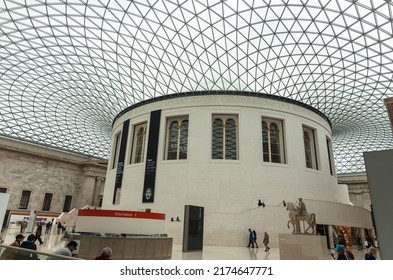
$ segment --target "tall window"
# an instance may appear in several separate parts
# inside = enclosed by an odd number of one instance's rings
[[[29,202],[31,194],[31,191],[25,190],[23,190],[22,193],[19,204],[19,209],[28,209]]]
[[[212,128],[212,159],[225,159],[234,160],[238,159],[237,142],[238,135],[237,124],[238,120],[237,116],[231,115],[213,115]]]
[[[115,135],[114,147],[112,159],[112,168],[113,170],[116,166],[118,161],[120,147],[121,139],[121,132],[120,132]]]
[[[328,155],[330,171],[330,174],[333,175],[335,174],[334,161],[332,145],[332,140],[327,137],[326,139]]]
[[[262,139],[263,157],[263,161],[266,162],[281,163],[285,163],[283,141],[283,125],[281,120],[278,120],[266,118],[262,118]]]
[[[131,157],[131,163],[140,163],[144,161],[145,150],[146,140],[147,123],[143,123],[143,124],[136,125],[134,128],[132,156]]]
[[[167,134],[166,157],[167,160],[172,160],[187,159],[188,147],[188,135],[189,123],[188,116],[181,116],[183,117],[170,118],[167,122]]]
[[[43,200],[42,210],[45,211],[50,211],[51,204],[53,195],[52,193],[45,193],[44,202]]]
[[[66,195],[63,208],[63,212],[69,212],[71,210],[72,196],[70,195]]]
[[[318,169],[318,162],[316,144],[316,134],[315,130],[310,128],[306,127],[303,126],[303,132],[304,146],[305,152],[306,166],[307,168]]]

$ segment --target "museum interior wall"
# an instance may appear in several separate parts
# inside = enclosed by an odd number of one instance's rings
[[[332,136],[329,121],[316,111],[298,104],[252,96],[230,95],[180,96],[168,99],[162,98],[134,106],[118,115],[113,124],[113,140],[104,193],[103,208],[108,209],[149,210],[166,214],[168,219],[179,216],[182,221],[185,204],[200,206],[205,208],[204,245],[232,245],[241,246],[247,243],[246,229],[253,228],[260,232],[270,231],[272,244],[277,244],[279,232],[292,232],[287,227],[288,213],[282,201],[296,202],[299,197],[311,202],[309,212],[322,213],[327,224],[334,225],[345,225],[351,217],[364,216],[349,226],[371,227],[370,213],[352,205],[346,184],[338,184],[329,142]],[[274,141],[278,142],[279,155],[264,151],[265,138],[263,131],[264,121],[270,124],[279,124],[274,128],[270,126],[267,134],[278,128],[279,133],[275,135]],[[229,144],[233,143],[233,154],[226,154],[226,140],[218,140],[222,152],[215,155],[215,124],[218,118],[222,122],[225,132],[218,133],[218,139],[226,133],[234,135]],[[156,158],[134,156],[141,146],[148,151],[152,123],[154,127]],[[182,233],[182,223],[167,223],[166,233],[174,237],[174,243],[181,243]],[[306,131],[312,135],[312,157],[305,155]],[[345,210],[340,216],[326,210],[329,203],[331,208]],[[264,202],[265,207],[257,207],[258,198]],[[146,180],[153,172],[155,181]],[[178,125],[175,132],[172,126],[174,122]],[[138,137],[138,130],[143,132]],[[233,121],[233,126],[227,120]]]
[[[0,137],[0,191],[10,194],[10,200],[7,209],[11,211],[28,212],[33,210],[45,213],[59,213],[87,205],[99,206],[100,200],[102,197],[106,174],[106,162],[79,155],[66,152],[8,138]]]

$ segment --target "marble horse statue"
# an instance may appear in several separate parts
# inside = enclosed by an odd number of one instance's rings
[[[299,207],[302,207],[300,206],[296,207],[292,202],[287,202],[287,204],[286,208],[289,212],[289,217],[290,219],[287,224],[287,227],[290,228],[290,223],[292,224],[293,228],[293,233],[298,234],[302,234],[300,227],[300,221],[303,221],[303,228],[304,226],[304,222],[308,224],[307,230],[306,228],[303,233],[307,234],[309,229],[311,229],[313,235],[315,232],[316,221],[316,217],[315,213],[307,213],[307,211],[303,210],[304,211],[299,211]],[[302,203],[301,199],[300,202]]]

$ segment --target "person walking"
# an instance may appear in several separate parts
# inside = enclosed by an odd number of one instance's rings
[[[38,225],[35,235],[35,237],[33,241],[34,243],[38,240],[40,243],[41,246],[43,243],[42,238],[41,240],[42,230],[42,226],[41,221]]]
[[[269,236],[267,232],[264,232],[263,245],[264,243],[265,248],[265,252],[269,251],[270,249],[269,245],[268,247],[269,243]]]
[[[251,229],[250,228],[248,229],[249,233],[249,243],[247,247],[250,247],[251,245],[251,248],[254,248],[253,233]]]
[[[254,243],[256,248],[258,248],[258,245],[256,239],[257,241],[257,235],[255,230],[251,231],[253,232],[253,241]]]

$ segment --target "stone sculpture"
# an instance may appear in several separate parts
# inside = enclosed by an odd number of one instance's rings
[[[286,208],[289,212],[289,217],[290,219],[287,224],[287,227],[290,228],[290,223],[292,224],[293,228],[293,233],[296,234],[308,234],[308,230],[311,229],[313,235],[315,232],[316,221],[316,217],[315,213],[311,213],[309,214],[306,209],[305,205],[301,198],[299,198],[299,204],[300,205],[296,206],[291,202],[287,202],[287,206]],[[301,232],[300,225],[300,221],[303,221],[303,226],[304,228],[304,223],[305,221],[308,225],[307,229],[305,229],[303,233]]]

